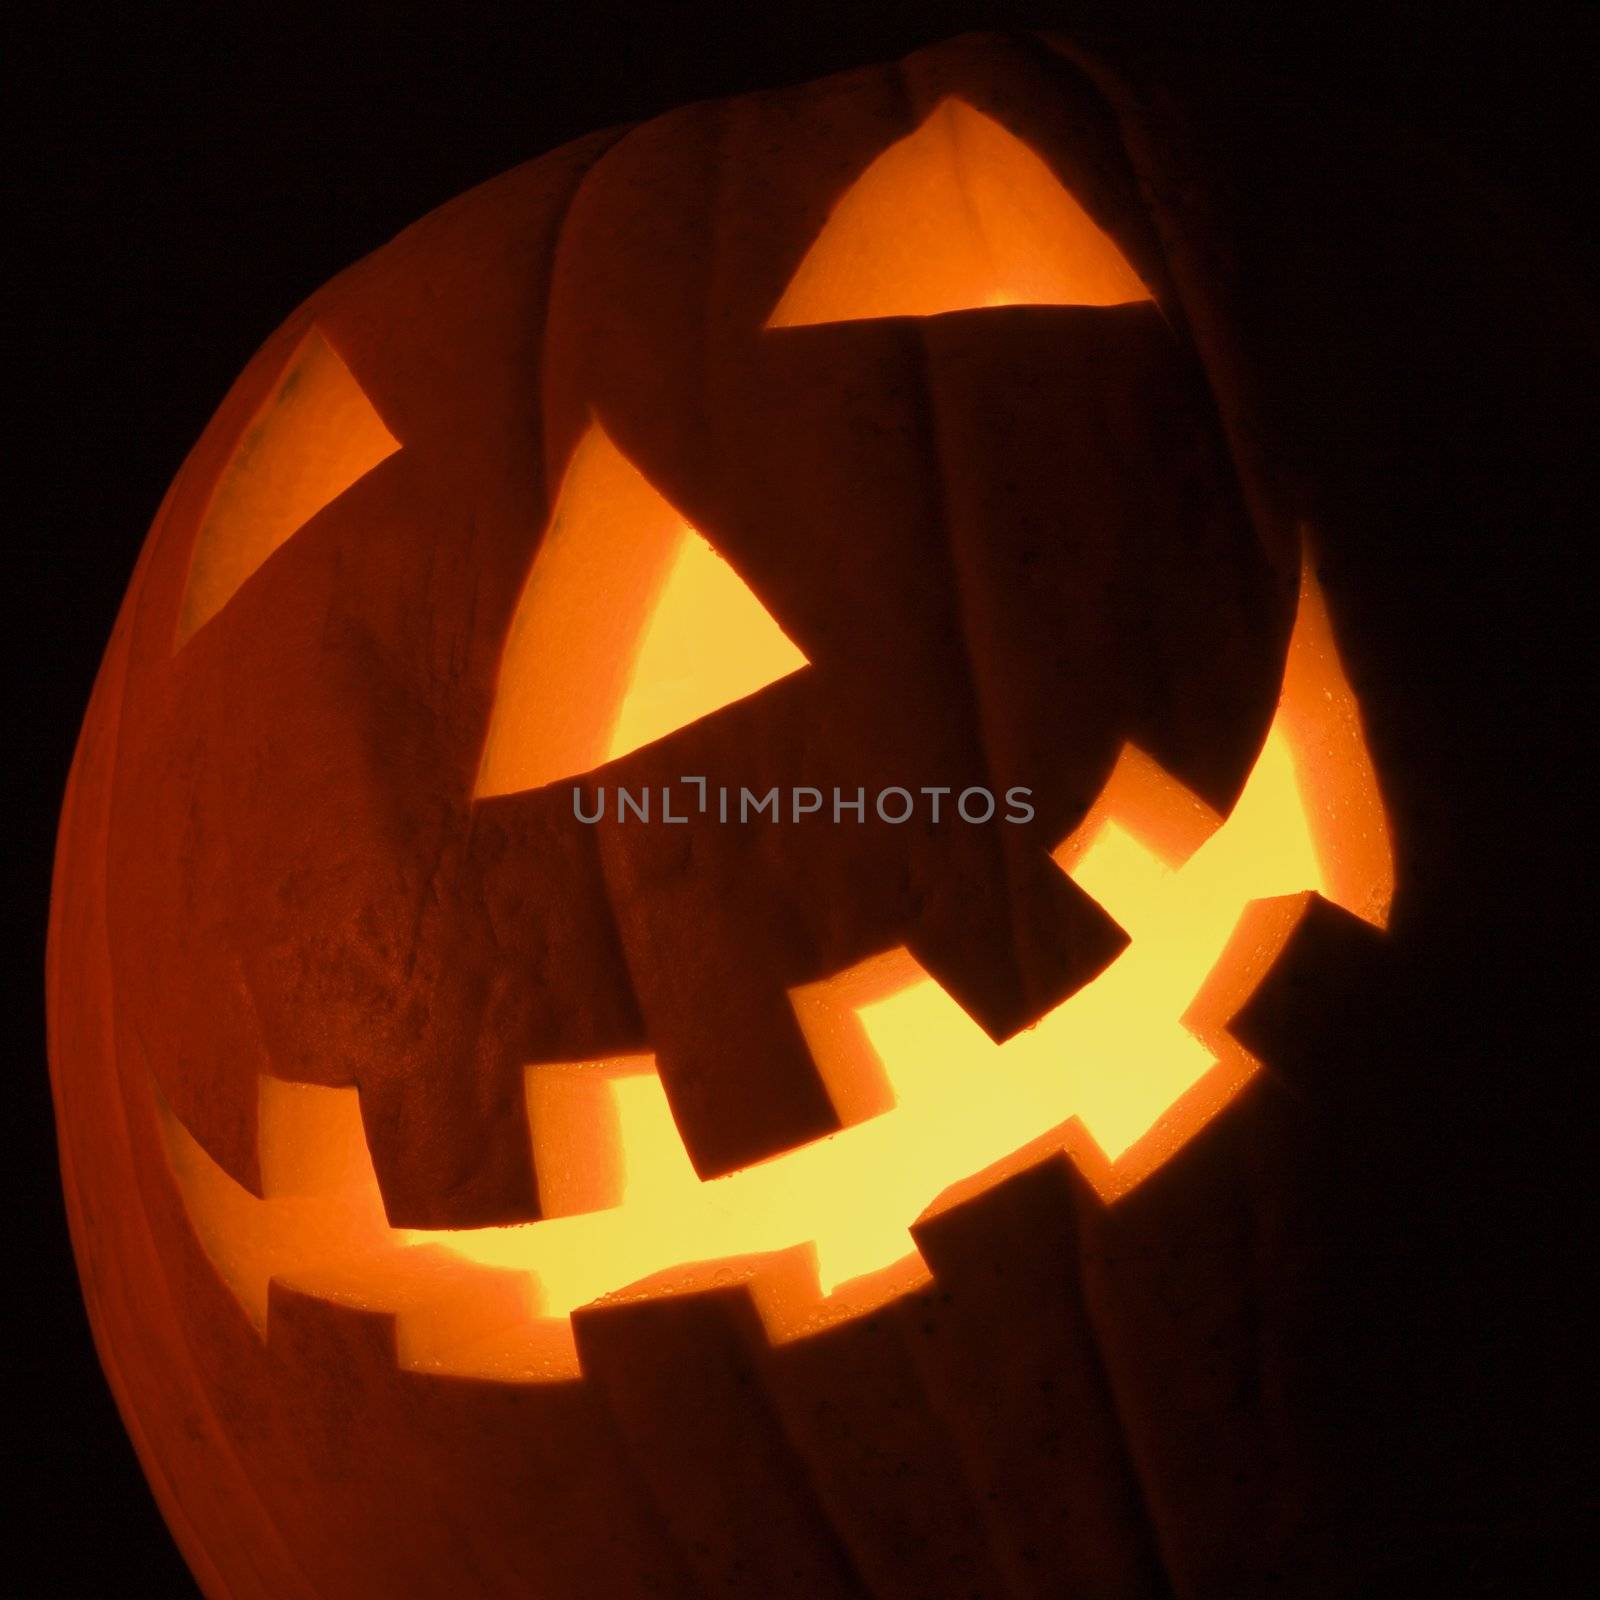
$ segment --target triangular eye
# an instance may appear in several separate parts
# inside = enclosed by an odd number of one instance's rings
[[[337,352],[314,327],[300,343],[272,392],[239,441],[216,486],[196,540],[175,643],[175,649],[228,603],[242,584],[305,523],[400,447]]]
[[[946,99],[915,131],[880,154],[839,200],[768,321],[769,328],[898,316],[929,316],[952,311],[1016,304],[1108,306],[1148,300],[1151,295],[1115,245],[1033,151],[996,122],[957,99]]]
[[[717,711],[808,664],[736,572],[594,424],[580,442],[564,475],[553,513],[508,632],[476,793],[480,797],[520,792],[591,770]]]

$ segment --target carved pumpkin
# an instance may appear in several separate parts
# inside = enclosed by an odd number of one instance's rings
[[[452,203],[322,290],[262,349],[183,468],[152,530],[89,711],[64,815],[52,938],[53,1059],[80,1262],[108,1369],[174,1532],[210,1592],[271,1595],[1144,1594],[1197,1551],[1162,1551],[1123,1435],[1155,1432],[1137,1335],[1107,1355],[1086,1231],[1231,1106],[1260,1064],[1231,1025],[1307,911],[1383,925],[1394,885],[1386,823],[1307,534],[1242,482],[1185,313],[1185,289],[1142,207],[1113,119],[1079,70],[1045,46],[973,40],[802,90],[688,110],[559,151]],[[1177,1481],[1199,1481],[1207,1394],[1170,1399]]]

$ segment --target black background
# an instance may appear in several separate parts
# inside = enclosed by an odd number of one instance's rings
[[[24,350],[10,366],[13,416],[38,426],[36,441],[13,431],[8,452],[17,478],[5,565],[23,636],[7,692],[16,908],[23,927],[10,989],[16,1037],[9,1136],[24,1254],[9,1306],[23,1395],[11,1415],[12,1506],[27,1521],[38,1574],[19,1593],[71,1596],[193,1593],[143,1483],[96,1364],[73,1272],[54,1161],[39,978],[56,810],[93,673],[150,516],[192,441],[250,353],[307,292],[427,210],[473,183],[598,126],[636,120],[688,100],[795,81],[897,54],[970,27],[1048,25],[1121,46],[1140,39],[1220,66],[1244,61],[1316,93],[1392,115],[1453,146],[1495,183],[1521,193],[1562,251],[1584,243],[1578,199],[1595,182],[1582,147],[1600,38],[1582,9],[1531,4],[1222,11],[1216,7],[924,0],[851,6],[763,4],[736,20],[692,6],[643,8],[590,2],[491,15],[453,4],[404,17],[376,4],[330,4],[318,18],[250,8],[52,13],[13,54],[27,130],[11,213],[25,231],[24,284],[11,300]],[[1552,1182],[1548,1212],[1519,1187],[1520,1206],[1470,1208],[1487,1259],[1512,1261],[1582,1237],[1581,1220],[1561,1221]],[[1526,1429],[1528,1504],[1548,1503],[1550,1515],[1522,1512],[1533,1576],[1572,1484],[1571,1461]],[[1507,1159],[1571,1163],[1583,1111],[1532,1101]],[[1544,578],[1518,595],[1523,639],[1554,629],[1573,582],[1566,551],[1534,550],[1526,558]],[[1552,753],[1543,781],[1571,786],[1590,717],[1573,697],[1570,748]],[[1549,942],[1562,939],[1572,884],[1545,882]],[[1516,1388],[1484,1376],[1485,1413],[1525,1403]],[[1514,1064],[1531,1098],[1557,1093],[1536,1062]],[[1573,1023],[1560,1020],[1550,1039],[1592,1051]],[[1512,1360],[1537,1360],[1538,1341],[1513,1336]],[[1511,1298],[1546,1278],[1529,1273],[1506,1283]]]

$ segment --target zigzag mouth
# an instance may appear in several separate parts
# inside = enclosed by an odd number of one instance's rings
[[[261,1080],[261,1198],[234,1182],[163,1105],[161,1123],[172,1170],[197,1239],[265,1338],[272,1282],[394,1317],[397,1362],[404,1368],[512,1382],[570,1379],[580,1371],[571,1315],[584,1307],[745,1282],[771,1340],[782,1343],[875,1308],[929,1279],[912,1227],[1038,1160],[1065,1152],[1108,1204],[1156,1169],[1240,1091],[1261,1065],[1228,1032],[1228,1023],[1268,972],[1314,892],[1380,928],[1386,921],[1395,881],[1388,830],[1353,695],[1343,674],[1321,594],[1307,566],[1277,712],[1241,796],[1225,821],[1131,745],[1086,819],[1052,857],[1130,933],[1130,943],[1100,974],[1021,1034],[996,1045],[904,950],[890,951],[791,996],[814,1055],[848,1127],[715,1180],[696,1177],[649,1056],[527,1069],[528,1117],[545,1216],[539,1221],[458,1231],[391,1228],[363,1134],[357,1091]]]

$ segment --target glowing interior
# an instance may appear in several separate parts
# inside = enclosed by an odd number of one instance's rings
[[[771,1337],[780,1341],[871,1308],[927,1277],[908,1226],[1053,1152],[1067,1151],[1108,1202],[1166,1159],[1240,1088],[1258,1065],[1225,1028],[1270,967],[1314,890],[1381,927],[1394,889],[1389,835],[1352,695],[1342,673],[1321,596],[1307,573],[1276,717],[1234,811],[1224,822],[1144,755],[1127,748],[1096,806],[1053,858],[1127,929],[1132,941],[1103,973],[1024,1032],[997,1046],[905,951],[894,951],[795,994],[797,1012],[832,1093],[861,1120],[826,1138],[709,1182],[696,1178],[649,1057],[528,1068],[526,1097],[545,1219],[515,1226],[427,1232],[389,1228],[365,1143],[355,1091],[261,1082],[261,1199],[236,1184],[169,1113],[164,1120],[172,1164],[201,1244],[263,1332],[272,1278],[338,1301],[395,1313],[398,1357],[405,1366],[514,1381],[570,1376],[579,1369],[568,1313],[597,1299],[668,1295],[716,1282],[747,1281]]]
[[[837,203],[768,320],[770,328],[894,316],[928,316],[951,311],[1016,304],[1109,306],[1152,298],[1116,246],[1036,154],[999,124],[957,99],[947,99],[912,133],[878,156]]]
[[[175,643],[179,646],[220,610],[262,563],[307,521],[400,447],[336,351],[315,328],[301,342],[277,385],[243,435],[216,486],[197,537]]]
[[[596,423],[573,453],[507,637],[476,790],[478,797],[518,792],[589,771],[771,684],[808,663],[735,571],[646,479]]]

